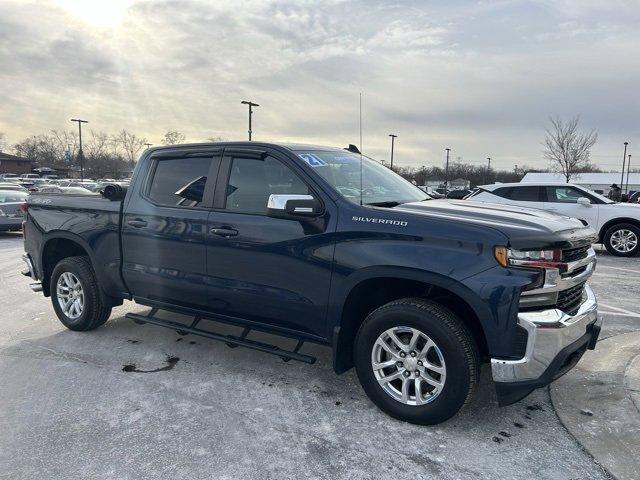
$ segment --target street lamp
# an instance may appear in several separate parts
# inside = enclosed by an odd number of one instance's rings
[[[625,141],[624,144],[623,163],[622,167],[621,184],[620,188],[622,189],[622,188],[624,184],[624,178],[625,164],[627,153],[626,154],[627,150],[628,142]]]
[[[447,195],[448,191],[448,186],[449,168],[449,164],[450,148],[445,148],[446,152],[446,157],[445,178],[445,196]]]
[[[394,142],[396,137],[397,139],[397,135],[393,134],[389,134],[389,137],[391,137],[391,150],[390,165],[392,171],[393,169],[394,149]]]
[[[76,122],[78,123],[79,135],[79,150],[78,155],[79,155],[81,171],[81,181],[83,181],[84,177],[84,160],[82,144],[82,132],[81,127],[82,123],[88,123],[88,121],[80,119],[71,119],[72,122]]]
[[[629,194],[628,193],[629,179],[630,172],[631,154],[628,154],[627,171],[627,180],[626,182],[625,193]]]
[[[488,159],[488,164],[484,182],[487,183],[489,180],[489,176],[491,168],[491,157],[486,157],[487,161]]]
[[[245,104],[248,105],[249,113],[249,127],[248,129],[249,141],[253,140],[252,139],[252,119],[253,107],[257,107],[260,105],[259,104],[251,102],[252,101],[241,101],[241,104]]]

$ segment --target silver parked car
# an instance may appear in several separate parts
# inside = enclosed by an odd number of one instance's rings
[[[21,206],[26,200],[29,192],[10,190],[0,190],[0,231],[17,231],[21,230],[24,216]]]

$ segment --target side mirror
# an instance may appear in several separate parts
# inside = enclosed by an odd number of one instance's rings
[[[589,198],[585,197],[580,197],[577,199],[577,203],[584,206],[591,206],[591,202]]]
[[[290,194],[270,194],[267,205],[267,214],[271,217],[289,219],[300,219],[300,217],[315,217],[321,214],[321,206],[320,202],[310,195]]]

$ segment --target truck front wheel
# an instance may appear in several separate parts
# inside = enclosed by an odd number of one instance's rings
[[[391,302],[376,309],[365,319],[356,336],[354,359],[358,376],[365,391],[371,400],[382,410],[395,418],[415,424],[428,425],[440,423],[454,416],[471,398],[479,377],[479,352],[472,335],[463,322],[450,311],[437,303],[419,298],[407,298]]]
[[[83,256],[63,258],[55,267],[52,274],[50,285],[53,308],[61,322],[68,328],[75,331],[87,331],[97,328],[106,322],[110,315],[111,308],[104,305],[95,275],[88,258]]]

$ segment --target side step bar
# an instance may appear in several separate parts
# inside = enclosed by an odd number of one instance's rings
[[[152,309],[147,315],[143,315],[132,313],[126,313],[126,317],[141,325],[147,323],[171,329],[177,332],[181,335],[191,334],[223,342],[232,348],[239,346],[252,349],[279,356],[286,362],[291,360],[295,360],[310,364],[314,364],[316,360],[314,356],[298,353],[305,341],[300,338],[293,350],[286,350],[274,345],[249,339],[247,337],[252,329],[246,326],[240,336],[228,335],[208,331],[196,327],[202,319],[214,322],[216,320],[196,315],[190,325],[186,325],[175,321],[162,319],[155,316],[158,311],[157,307]]]

